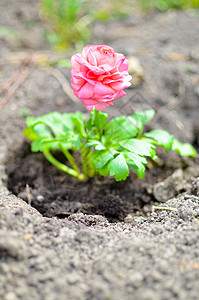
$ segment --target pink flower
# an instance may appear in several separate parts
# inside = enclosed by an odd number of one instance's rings
[[[113,104],[114,100],[125,95],[123,89],[130,86],[130,81],[132,77],[128,74],[128,62],[124,55],[119,53],[116,53],[114,49],[105,45],[88,45],[83,48],[82,53],[73,55],[71,59],[71,64],[72,68],[71,73],[71,83],[74,93],[84,104],[87,110],[91,111],[94,106],[96,110],[103,110]]]

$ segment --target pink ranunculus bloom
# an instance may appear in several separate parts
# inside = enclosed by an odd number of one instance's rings
[[[132,77],[128,74],[128,61],[123,54],[116,53],[114,49],[105,45],[88,45],[83,48],[82,53],[73,55],[71,59],[71,64],[72,68],[71,73],[71,82],[74,94],[83,102],[88,111],[90,111],[95,107],[96,110],[103,110],[113,104],[114,100],[125,95],[123,89],[131,86],[130,81]]]

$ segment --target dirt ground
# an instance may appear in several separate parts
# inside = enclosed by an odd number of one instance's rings
[[[69,71],[61,68],[57,69],[58,73],[38,62],[38,57],[47,56],[49,60],[54,60],[59,55],[53,53],[44,38],[36,1],[11,1],[1,0],[1,17],[0,26],[7,26],[15,32],[6,37],[0,34],[0,86],[4,85],[8,78],[13,78],[14,86],[5,88],[0,103],[0,296],[2,300],[57,299],[138,299],[142,300],[169,299],[198,299],[199,261],[199,159],[181,158],[175,153],[166,154],[160,150],[161,165],[156,168],[148,167],[145,178],[139,181],[133,172],[126,182],[115,183],[112,178],[95,178],[86,183],[80,183],[50,166],[40,153],[30,153],[30,145],[21,132],[25,127],[25,114],[40,115],[51,111],[70,112],[80,110],[87,114],[81,102],[73,102],[63,90],[59,80],[60,72],[69,79]],[[112,108],[106,109],[111,117],[151,107],[157,111],[154,122],[150,122],[147,129],[160,128],[168,130],[183,142],[191,142],[199,151],[199,16],[182,12],[171,11],[165,14],[155,13],[147,16],[133,15],[123,20],[112,21],[107,24],[96,23],[93,29],[93,44],[108,44],[128,56],[136,56],[144,70],[144,81],[134,88],[128,89],[125,97],[117,100]],[[152,208],[152,205],[169,207],[171,210]]]

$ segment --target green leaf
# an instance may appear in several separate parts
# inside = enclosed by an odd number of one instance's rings
[[[109,115],[105,113],[101,113],[100,110],[97,115],[97,120],[95,117],[95,110],[93,109],[90,114],[90,116],[87,122],[86,123],[85,127],[91,130],[94,126],[95,128],[96,126],[97,130],[101,130],[104,126],[105,128],[107,124],[106,121],[108,116]]]
[[[126,161],[129,166],[130,167],[135,170],[138,175],[138,178],[143,178],[143,177],[145,173],[145,166],[147,163],[147,162],[146,158],[138,155],[138,154],[127,151],[126,151],[122,153],[124,153],[125,157],[127,157]]]
[[[65,125],[61,125],[67,127],[67,129],[72,130],[74,130],[74,118],[76,118],[77,117],[82,119],[83,118],[81,113],[79,112],[75,112],[77,113],[67,113],[61,114],[62,118],[61,116],[60,122],[64,124]]]
[[[74,129],[74,125],[73,120],[74,114],[70,114],[66,113],[65,114],[61,114],[57,112],[56,112],[46,115],[48,125],[52,128],[51,129],[56,137],[64,136],[68,130],[72,130]]]
[[[31,151],[33,152],[37,152],[41,151],[42,152],[43,151],[42,146],[42,139],[38,140],[36,140],[32,142],[31,147]]]
[[[135,120],[134,121],[131,117],[121,116],[111,120],[108,124],[107,128],[105,131],[105,138],[107,142],[110,140],[119,141],[127,138],[134,137],[137,133],[137,128]]]
[[[76,128],[75,131],[79,133],[80,133],[81,138],[82,137],[85,137],[86,135],[84,125],[84,121],[82,113],[78,112],[73,116],[73,121]]]
[[[85,146],[87,147],[94,146],[96,150],[101,150],[106,149],[104,145],[100,141],[96,140],[89,140],[87,144]]]
[[[153,120],[154,114],[155,116],[155,111],[152,109],[147,109],[149,110],[140,111],[136,111],[131,117],[136,121],[137,125],[139,128],[143,128],[145,124],[146,123],[150,121],[152,118]]]
[[[155,141],[155,144],[160,146],[164,147],[166,152],[170,151],[172,148],[174,138],[173,135],[172,135],[166,131],[161,129],[155,129],[157,130],[153,130],[145,134],[144,133],[144,137],[150,138],[151,139]],[[153,143],[153,141],[150,142]]]
[[[32,125],[28,125],[30,126],[24,130],[24,135],[28,138],[34,141],[42,138],[52,138],[53,136],[53,135],[49,127],[49,125],[42,121],[38,121],[37,119],[34,121],[32,120]],[[31,116],[30,119],[32,119],[33,118]],[[28,117],[27,119],[29,119]]]
[[[137,173],[137,177],[140,179],[142,179],[144,177],[145,173],[145,166],[142,167],[144,168],[138,168],[137,165],[136,166],[133,162],[129,162],[131,163],[128,163],[128,166],[132,169]]]
[[[90,116],[88,120],[85,125],[87,136],[89,139],[93,139],[98,140],[102,138],[103,132],[107,125],[106,120],[108,116],[108,115],[99,111],[97,111],[97,112],[93,109],[90,114]]]
[[[24,136],[25,136],[31,140],[34,141],[39,140],[41,137],[35,133],[34,128],[32,127],[27,127],[23,132]]]
[[[115,176],[115,180],[118,181],[124,180],[128,177],[129,173],[129,169],[125,159],[123,155],[124,154],[120,154],[110,162],[108,168],[110,172],[110,176],[116,175]]]
[[[95,152],[94,153],[92,157],[93,163],[95,165],[96,169],[100,169],[103,168],[106,163],[112,159],[113,159],[114,155],[117,152],[115,151],[110,149],[108,150],[99,150]]]
[[[62,114],[58,112],[54,112],[38,117],[28,117],[26,118],[26,122],[28,127],[35,126],[34,130],[39,136],[44,137],[48,137],[53,135],[56,137],[65,135],[68,130],[72,130],[74,129],[74,125],[73,118],[79,113],[68,113]],[[40,123],[40,126],[36,126],[39,125]]]
[[[194,148],[191,144],[187,143],[182,143],[178,141],[178,140],[174,138],[172,149],[172,150],[177,152],[178,153],[182,156],[188,156],[195,157],[197,154],[196,150]]]
[[[103,128],[106,127],[107,123],[106,122],[108,115],[109,114],[103,113],[102,113],[99,111],[96,118],[95,119],[95,124],[97,128],[99,131]]]
[[[73,113],[67,113],[61,114],[58,112],[55,112],[38,117],[29,117],[25,120],[28,126],[24,131],[24,135],[33,141],[32,148],[32,152],[43,151],[47,147],[52,150],[59,149],[58,143],[62,143],[65,149],[70,149],[74,148],[78,150],[80,147],[80,138],[85,134],[84,127],[83,115],[79,112]]]
[[[152,158],[154,157],[155,153],[155,146],[150,143],[147,142],[139,139],[128,139],[130,140],[125,140],[118,143],[122,146],[122,147],[139,155],[148,156]]]
[[[122,152],[136,165],[137,165],[138,168],[142,168],[143,166],[143,165],[147,164],[147,162],[146,158],[135,153],[127,151]]]
[[[53,149],[51,150],[56,150],[60,149],[60,143],[62,144],[65,149],[69,149],[74,148],[78,150],[80,147],[80,142],[79,135],[77,134],[71,134],[71,132],[70,132],[63,138],[57,138],[47,139],[45,138],[33,141],[31,147],[31,151],[34,152],[42,151],[46,148]]]
[[[101,168],[97,170],[99,174],[101,174],[103,176],[107,176],[109,172],[109,165],[110,161],[107,163]]]

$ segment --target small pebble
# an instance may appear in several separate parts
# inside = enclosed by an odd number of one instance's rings
[[[36,197],[37,201],[41,202],[44,201],[44,197],[41,195],[39,195]]]

